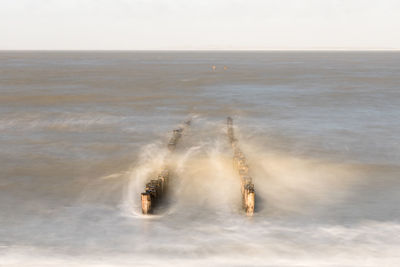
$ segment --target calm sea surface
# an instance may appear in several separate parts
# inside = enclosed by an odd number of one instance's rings
[[[0,266],[375,266],[400,266],[400,53],[396,52],[6,52],[0,52]],[[257,195],[256,214],[249,218],[241,211],[240,179],[232,168],[232,151],[227,140],[225,126],[227,116],[232,116],[240,146],[247,156]],[[146,181],[156,176],[166,162],[173,166],[169,199],[156,216],[141,216],[139,200]],[[175,152],[169,156],[166,146],[173,129],[190,117],[193,123],[183,136]]]

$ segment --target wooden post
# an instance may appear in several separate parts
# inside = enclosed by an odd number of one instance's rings
[[[152,209],[151,201],[151,197],[149,193],[147,192],[143,192],[145,193],[141,193],[141,197],[142,211],[143,214],[147,214],[151,213],[151,207]]]
[[[249,215],[253,215],[254,211],[255,201],[255,197],[254,186],[255,185],[251,184],[252,185],[247,188],[246,189],[246,214]]]

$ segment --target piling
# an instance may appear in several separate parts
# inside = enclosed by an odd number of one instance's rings
[[[147,214],[150,213],[151,209],[151,198],[150,193],[146,191],[147,192],[141,193],[142,212],[143,214]]]
[[[145,186],[145,192],[141,193],[141,197],[142,211],[143,214],[150,214],[154,213],[154,209],[160,204],[168,191],[168,186],[170,178],[170,172],[167,167],[164,167],[157,177],[157,179],[151,179]],[[173,130],[173,134],[169,141],[167,146],[170,152],[174,151],[179,140],[180,139],[185,128],[191,125],[191,120],[184,121],[184,126],[178,128]]]
[[[242,206],[244,210],[248,216],[252,216],[254,212],[255,202],[255,191],[251,176],[249,176],[249,169],[246,158],[243,153],[240,149],[238,145],[238,140],[235,138],[233,125],[233,121],[231,117],[227,117],[227,132],[228,138],[233,150],[233,165],[234,169],[238,172],[241,182]]]

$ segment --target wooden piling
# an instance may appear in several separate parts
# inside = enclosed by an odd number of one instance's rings
[[[151,214],[154,212],[154,208],[158,206],[167,192],[168,191],[169,175],[169,170],[165,167],[157,177],[157,179],[152,179],[146,184],[145,188],[145,192],[141,193],[141,197],[142,211],[143,214]],[[173,134],[168,143],[168,148],[171,152],[174,151],[179,140],[180,139],[185,128],[186,127],[190,126],[192,120],[184,121],[184,127],[180,127],[173,130]]]
[[[255,199],[254,184],[248,184],[245,189],[245,210],[247,215],[251,215],[254,213]]]
[[[144,214],[149,214],[151,211],[151,198],[150,193],[146,191],[147,192],[141,193],[142,212]]]
[[[248,166],[247,161],[243,153],[240,149],[238,145],[238,140],[234,137],[233,121],[231,117],[227,117],[227,132],[228,138],[233,150],[233,165],[234,169],[238,172],[241,182],[242,206],[247,215],[251,216],[254,212],[255,202],[255,192],[254,185],[252,182],[252,178],[248,175],[249,171],[249,167]]]

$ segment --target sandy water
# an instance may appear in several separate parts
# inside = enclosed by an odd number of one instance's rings
[[[400,90],[400,53],[387,52],[99,52],[0,52],[0,266],[208,266],[398,266],[400,259],[400,176]],[[240,145],[248,159],[257,194],[257,212],[252,218],[246,217],[240,208],[239,178],[232,168],[232,151],[226,138],[225,119],[232,115]],[[167,162],[173,173],[169,198],[156,216],[146,217],[140,214],[139,195],[148,179],[155,176]],[[187,118],[193,118],[191,127],[184,134],[175,153],[169,155],[166,146],[172,130]],[[210,68],[214,63],[218,67],[214,73]]]

